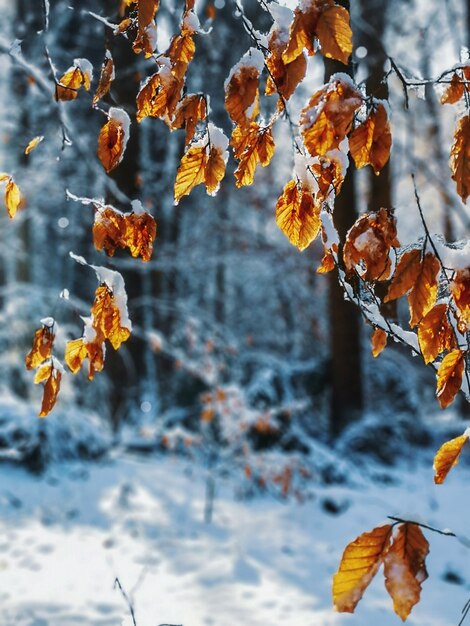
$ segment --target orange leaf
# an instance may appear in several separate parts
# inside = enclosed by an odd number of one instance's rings
[[[311,191],[303,188],[301,184],[291,179],[285,186],[282,194],[279,198],[276,205],[276,222],[279,227],[288,238],[291,243],[301,251],[308,247],[312,241],[316,238],[319,232],[321,224],[320,215],[320,207],[316,205]]]
[[[162,67],[160,71],[148,78],[141,88],[137,96],[137,113],[136,118],[138,122],[147,117],[165,118],[165,116],[172,116],[179,100],[183,83],[173,75],[167,67]]]
[[[468,114],[459,119],[454,135],[454,142],[451,149],[450,163],[450,167],[452,174],[452,179],[457,183],[457,192],[465,204],[470,191],[470,118]]]
[[[145,29],[154,19],[159,6],[159,0],[138,0],[138,24],[139,32],[145,31]]]
[[[384,330],[380,328],[376,328],[373,333],[371,338],[372,350],[372,354],[375,359],[383,351],[386,346],[387,342],[387,334]]]
[[[304,47],[311,57],[315,52],[313,44],[313,40],[317,26],[319,13],[315,5],[318,0],[314,0],[309,3],[307,2],[302,3],[302,7],[295,8],[293,19],[289,31],[289,37],[288,42],[282,56],[284,63],[291,63],[302,54]],[[333,3],[333,0],[328,0],[325,4],[330,7]]]
[[[152,21],[144,28],[138,30],[137,34],[132,47],[133,51],[137,54],[144,52],[145,58],[150,58],[155,50],[157,42],[157,27],[154,21]]]
[[[94,106],[110,91],[111,84],[114,79],[115,75],[114,64],[113,59],[110,52],[107,49],[105,59],[101,68],[101,72],[98,86],[95,93],[93,97],[92,104]]]
[[[386,295],[383,302],[388,302],[396,299],[406,294],[414,286],[421,269],[421,249],[414,249],[405,253],[401,256],[394,273]]]
[[[442,484],[450,470],[458,463],[460,454],[469,437],[466,433],[457,437],[444,443],[437,452],[434,459],[433,468],[435,472],[434,479],[435,484]]]
[[[453,104],[459,101],[463,97],[464,93],[464,84],[461,77],[455,72],[452,77],[451,82],[442,95],[440,100],[442,104]]]
[[[458,349],[454,349],[445,356],[440,365],[437,374],[437,387],[436,392],[441,408],[445,408],[451,404],[461,387],[465,364],[463,352]]]
[[[70,370],[75,374],[80,370],[84,360],[88,358],[89,362],[88,379],[93,380],[95,373],[103,370],[104,364],[104,351],[102,343],[86,342],[83,338],[70,341],[66,344],[65,361]]]
[[[259,162],[264,167],[270,164],[275,148],[271,127],[267,127],[262,129],[253,121],[248,127],[239,126],[235,127],[232,135],[231,144],[234,148],[234,156],[240,161],[234,174],[236,179],[236,186],[239,188],[246,185],[250,185],[254,182],[255,171]]]
[[[30,141],[24,151],[24,155],[28,155],[43,141],[44,137],[45,136],[37,136],[30,140]]]
[[[251,49],[232,70],[225,84],[225,103],[226,109],[232,120],[235,124],[243,126],[255,119],[258,113],[260,66],[264,61],[264,58],[258,50]]]
[[[221,149],[217,147],[212,147],[210,150],[205,167],[204,174],[204,180],[208,195],[215,195],[219,188],[221,180],[224,178],[225,174],[226,163]]]
[[[97,288],[95,295],[95,299],[91,311],[93,320],[92,325],[97,334],[110,341],[115,351],[119,348],[122,342],[126,341],[130,336],[130,332],[129,328],[121,326],[121,316],[120,311],[115,301],[113,293],[107,285],[102,285]]]
[[[324,255],[321,262],[320,266],[317,268],[316,272],[322,274],[327,273],[331,271],[335,268],[335,260],[332,253],[328,249]]]
[[[283,50],[285,46],[281,34],[278,30],[274,30],[270,35],[268,43],[270,52],[265,61],[268,72],[265,91],[266,95],[272,95],[279,92],[287,101],[290,98],[299,84],[305,76],[307,65],[306,57],[303,52],[292,61],[286,63],[283,59]]]
[[[104,207],[97,210],[95,214],[95,218],[93,226],[93,242],[97,250],[105,250],[108,255],[113,257],[116,247],[125,247],[121,245],[123,236],[125,235],[125,225],[123,215],[111,207]]]
[[[326,57],[338,60],[347,65],[350,56],[352,52],[352,32],[349,23],[349,13],[343,6],[333,5],[328,7],[320,13],[316,29],[316,34],[320,42],[322,54]]]
[[[408,296],[408,300],[410,312],[410,325],[413,329],[432,308],[436,302],[438,287],[438,275],[440,271],[440,264],[438,259],[431,253],[427,253],[422,261],[419,272],[414,285]]]
[[[350,152],[358,169],[370,164],[377,175],[389,159],[392,141],[387,112],[383,104],[379,104],[374,112],[367,117],[366,121],[353,131],[349,138],[349,144]]]
[[[416,524],[405,523],[399,525],[397,533],[384,558],[384,564],[385,586],[393,601],[395,613],[404,621],[409,615],[414,605],[419,602],[422,582],[428,578],[424,560],[429,552],[429,545],[420,528]]]
[[[103,166],[108,173],[117,167],[122,160],[128,138],[129,119],[126,112],[121,109],[111,108],[109,111],[109,117],[108,121],[101,129],[98,140],[98,156]]]
[[[25,363],[28,370],[35,369],[41,365],[45,361],[50,359],[52,355],[52,347],[54,339],[54,335],[52,332],[52,328],[48,326],[44,326],[40,329],[36,330],[31,351],[28,354],[25,359]]]
[[[124,214],[125,233],[123,242],[129,249],[134,258],[140,256],[144,262],[150,261],[157,229],[155,220],[148,212]]]
[[[5,204],[10,220],[14,217],[20,205],[21,201],[21,194],[19,188],[14,181],[10,178],[7,183],[5,191]]]
[[[470,324],[470,267],[468,267],[457,271],[451,284],[451,291],[456,305],[466,325]]]
[[[39,417],[44,417],[48,415],[55,405],[56,403],[61,381],[61,372],[51,363],[41,366],[37,372],[34,380],[35,384],[45,382],[44,387],[42,404]]]
[[[181,79],[186,75],[187,67],[192,60],[194,56],[196,48],[192,32],[182,32],[181,34],[173,37],[166,55],[171,61],[173,72],[177,78]]]
[[[207,115],[206,98],[201,94],[191,94],[184,97],[177,106],[173,120],[171,122],[171,129],[185,128],[186,132],[185,143],[186,147],[191,141],[195,134],[198,122],[204,120]]]
[[[208,157],[205,145],[196,145],[189,148],[182,157],[180,164],[178,168],[175,182],[174,191],[175,203],[177,204],[184,195],[189,195],[193,188],[203,182],[204,182],[205,172]]]
[[[336,611],[353,613],[356,606],[360,600],[365,590],[377,572],[388,550],[393,525],[387,524],[378,527],[369,532],[363,533],[347,546],[343,554],[338,570],[333,579],[333,601]]]
[[[92,65],[85,59],[76,59],[74,62],[74,66],[68,69],[66,73],[63,74],[56,85],[55,92],[55,101],[68,101],[76,99],[78,95],[78,90],[83,86],[87,91],[90,89],[91,83]]]
[[[420,349],[422,353],[424,361],[427,364],[434,361],[438,355],[447,350],[451,350],[455,343],[455,337],[447,317],[447,304],[438,304],[431,309],[420,322],[418,326],[418,338]]]

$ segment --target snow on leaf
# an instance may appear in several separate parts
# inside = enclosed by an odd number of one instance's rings
[[[235,127],[231,140],[231,144],[234,150],[234,156],[239,162],[238,166],[234,174],[236,179],[236,186],[239,187],[253,184],[256,168],[259,163],[265,168],[270,162],[274,153],[275,147],[271,127],[260,128],[257,123],[251,122],[248,127],[240,126]]]
[[[419,602],[422,583],[426,580],[428,576],[424,561],[429,551],[429,545],[418,525],[410,523],[403,523],[398,526],[397,533],[384,558],[384,566],[385,586],[393,601],[394,611],[403,621],[407,619],[413,607]]]
[[[196,132],[197,124],[206,118],[207,114],[206,98],[201,94],[189,94],[182,99],[177,106],[171,124],[171,129],[185,128],[186,133],[185,142],[186,147],[192,140]]]
[[[346,612],[353,613],[365,590],[377,572],[388,550],[392,531],[392,525],[387,524],[375,528],[371,531],[363,533],[352,542],[347,545],[342,556],[338,570],[334,576],[332,592],[335,609],[340,612]]]
[[[98,140],[98,156],[107,173],[113,170],[121,163],[129,135],[129,130],[130,120],[125,110],[114,108],[109,109],[109,117],[107,122],[101,129]]]
[[[109,340],[116,351],[121,344],[129,338],[130,334],[130,328],[121,324],[121,314],[120,309],[116,303],[113,291],[109,288],[107,284],[102,284],[97,289],[95,293],[95,299],[91,311],[93,321],[92,325],[96,332],[104,338]]]
[[[349,147],[352,156],[358,169],[370,164],[373,168],[375,173],[378,174],[389,159],[392,140],[387,112],[383,104],[379,104],[374,112],[369,115],[364,123],[363,123],[352,132],[349,138]]]
[[[440,100],[442,104],[453,104],[459,101],[463,97],[464,93],[464,84],[462,81],[462,79],[456,71],[453,75],[450,83],[442,95]]]
[[[238,125],[244,125],[248,124],[256,118],[259,110],[258,104],[259,98],[259,80],[264,61],[262,53],[252,47],[231,70],[228,78],[225,83],[225,103],[226,109],[233,122]]]
[[[467,114],[459,119],[454,135],[454,141],[451,149],[450,164],[452,179],[456,182],[457,188],[457,192],[465,204],[470,191],[470,116]]]
[[[442,484],[450,471],[458,462],[462,450],[469,438],[468,434],[465,433],[446,442],[440,447],[435,456],[433,466],[435,472],[434,479],[435,484]]]
[[[26,368],[29,370],[38,368],[42,363],[50,359],[52,355],[52,347],[54,339],[54,334],[51,327],[44,325],[41,329],[37,329],[34,336],[32,349],[27,355],[25,359]]]
[[[461,387],[465,364],[464,355],[462,351],[458,349],[454,349],[445,356],[440,365],[437,374],[437,383],[436,394],[441,408],[445,408],[452,403]]]
[[[455,341],[455,337],[451,326],[447,317],[448,304],[438,304],[431,309],[424,317],[418,325],[418,337],[419,345],[425,364],[433,362],[439,354],[454,347]]]
[[[287,237],[292,245],[297,247],[301,251],[308,247],[317,236],[320,230],[321,225],[320,214],[320,207],[316,205],[312,192],[308,189],[304,189],[301,184],[297,184],[295,180],[291,180],[286,185],[276,204],[276,222],[278,226]]]
[[[451,284],[451,292],[459,312],[466,326],[470,324],[470,267],[465,268],[457,271]]]

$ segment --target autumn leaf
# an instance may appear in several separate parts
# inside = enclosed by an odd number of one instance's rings
[[[350,56],[352,52],[352,32],[349,23],[349,13],[344,7],[337,5],[331,5],[321,12],[319,16],[316,28],[316,34],[320,43],[322,54],[326,57],[338,60],[347,65]]]
[[[331,251],[327,250],[322,258],[321,265],[317,268],[316,272],[322,274],[331,272],[335,267],[335,260],[333,255]]]
[[[344,181],[345,170],[344,153],[338,150],[333,150],[326,153],[325,156],[317,157],[314,162],[309,166],[313,173],[319,189],[316,194],[316,201],[325,201],[331,193],[338,195]]]
[[[193,188],[204,181],[205,169],[208,157],[205,145],[196,145],[189,148],[183,156],[177,171],[176,179],[174,189],[174,193],[175,203],[178,203],[184,195],[189,195]]]
[[[168,67],[163,66],[159,72],[148,78],[141,88],[137,96],[137,113],[136,118],[139,123],[146,117],[154,117],[163,119],[167,116],[171,118],[179,101],[183,83],[173,75]]]
[[[33,341],[33,345],[31,350],[25,358],[25,362],[27,370],[35,369],[41,365],[44,362],[51,359],[53,342],[55,337],[51,327],[44,325],[41,329],[36,330]]]
[[[469,115],[465,115],[459,119],[454,135],[454,142],[451,149],[450,163],[450,167],[452,174],[452,179],[456,182],[457,188],[457,192],[465,204],[470,191],[470,119]]]
[[[133,51],[137,54],[144,52],[145,58],[150,58],[153,54],[155,50],[157,42],[157,25],[152,21],[144,28],[138,29],[137,34],[132,46]]]
[[[451,292],[459,312],[466,325],[470,325],[470,267],[469,267],[456,271],[451,286]]]
[[[308,247],[312,241],[316,238],[319,232],[321,224],[320,215],[320,207],[315,204],[314,198],[312,192],[307,188],[303,188],[301,183],[291,180],[285,186],[282,194],[279,198],[276,205],[276,223],[289,240],[291,244],[297,247],[301,251]]]
[[[24,155],[28,155],[44,140],[44,136],[37,136],[30,140],[24,151]]]
[[[347,546],[343,553],[339,568],[333,579],[333,601],[336,611],[353,613],[362,596],[365,590],[377,572],[388,551],[393,525],[387,524],[378,527],[369,532],[363,533]]]
[[[151,22],[153,22],[156,13],[159,7],[160,0],[139,0],[137,8],[138,10],[138,26],[139,32],[144,31]]]
[[[109,340],[116,351],[121,344],[129,338],[130,334],[129,328],[121,326],[121,316],[119,308],[115,302],[114,295],[107,285],[102,284],[98,287],[95,294],[95,299],[91,311],[93,321],[92,325],[96,332],[104,338]]]
[[[450,83],[443,93],[440,100],[442,104],[453,104],[459,101],[463,96],[466,88],[468,89],[468,84],[465,88],[465,83],[468,82],[470,73],[468,67],[463,67],[460,73],[454,72]]]
[[[424,561],[429,551],[429,545],[418,525],[410,523],[399,524],[396,535],[384,558],[384,566],[385,586],[393,601],[395,613],[405,622],[415,604],[419,602],[422,583],[426,580],[428,576]]]
[[[60,388],[61,378],[61,372],[58,370],[53,361],[43,365],[38,369],[33,383],[37,384],[44,383],[43,399],[39,417],[46,417],[55,406]]]
[[[396,220],[387,209],[383,208],[376,212],[366,214],[359,218],[347,234],[343,250],[343,257],[347,273],[352,274],[357,270],[360,276],[365,280],[386,280],[389,276],[391,267],[390,254],[390,248],[398,245],[396,226]]]
[[[99,83],[95,93],[93,97],[92,104],[94,106],[109,92],[113,79],[114,81],[115,75],[114,62],[110,52],[107,49],[105,58],[101,68]]]
[[[413,249],[402,254],[394,272],[393,276],[386,295],[383,302],[388,302],[399,298],[409,292],[415,284],[418,276],[421,270],[421,259],[422,251],[419,249]]]
[[[132,213],[124,214],[124,219],[125,231],[123,243],[128,247],[133,257],[136,258],[140,256],[144,262],[150,261],[152,255],[153,245],[156,235],[157,229],[155,219],[147,212]]]
[[[373,333],[371,338],[372,350],[372,354],[374,358],[378,357],[381,352],[383,351],[386,346],[387,342],[387,334],[384,330],[380,328],[376,328]]]
[[[89,381],[93,380],[95,373],[103,370],[104,366],[104,345],[98,341],[96,342],[86,342],[84,338],[81,338],[67,342],[65,353],[65,362],[74,375],[80,370],[85,359],[89,359],[88,376]]]
[[[21,194],[19,188],[11,177],[6,184],[5,193],[5,205],[10,219],[13,219],[20,205],[21,201]]]
[[[439,354],[447,350],[451,350],[455,343],[455,337],[451,326],[447,317],[447,304],[438,304],[431,309],[424,317],[418,325],[418,339],[420,348],[425,364],[433,362]]]
[[[292,22],[291,22],[288,41],[282,56],[284,63],[291,63],[302,54],[305,48],[310,56],[314,55],[315,51],[313,41],[318,21],[318,13],[313,1],[303,3],[303,4],[295,9]],[[326,4],[331,5],[332,1]]]
[[[68,101],[76,99],[78,95],[78,90],[83,86],[88,92],[91,86],[92,74],[92,67],[89,61],[85,59],[74,59],[74,65],[63,74],[56,85],[55,92],[55,101]]]
[[[312,96],[307,105],[301,112],[300,121],[301,133],[306,148],[312,157],[325,155],[328,151],[337,149],[351,129],[355,113],[362,103],[362,96],[358,89],[350,83],[342,79],[340,74],[331,76],[330,82],[325,85]]]
[[[408,300],[410,312],[410,325],[413,329],[432,308],[436,302],[438,287],[438,275],[440,271],[440,264],[438,259],[431,253],[427,253],[424,258],[421,264],[420,269],[412,289],[408,296]]]
[[[451,404],[461,387],[465,364],[464,356],[462,351],[458,349],[454,349],[444,357],[439,367],[437,374],[437,383],[436,394],[441,408],[445,408]]]
[[[365,122],[363,123],[352,132],[349,138],[349,149],[352,156],[358,169],[370,164],[373,168],[375,173],[378,174],[389,159],[392,140],[387,112],[383,104],[378,104],[375,111],[369,114]]]
[[[187,147],[194,137],[198,123],[206,118],[207,114],[206,97],[201,94],[191,94],[185,96],[177,106],[171,124],[171,129],[185,128],[186,132],[185,143]]]
[[[239,187],[253,184],[256,168],[259,163],[265,168],[270,162],[274,153],[275,147],[271,127],[260,128],[258,124],[252,122],[248,127],[238,126],[234,129],[232,136],[231,143],[234,149],[234,156],[239,162],[238,166],[234,174],[236,179],[236,186]]]
[[[221,180],[224,178],[225,174],[226,163],[224,159],[222,150],[216,147],[212,147],[210,150],[205,167],[204,176],[204,180],[208,195],[214,195],[219,188]]]
[[[281,35],[280,31],[276,29],[270,35],[268,41],[269,53],[265,60],[268,76],[266,82],[265,92],[268,96],[279,93],[285,100],[289,99],[305,76],[307,65],[307,60],[303,52],[292,61],[286,63],[283,59],[283,51],[285,47],[285,43]]]
[[[98,140],[98,156],[107,173],[116,168],[120,163],[123,157],[128,138],[128,132],[130,120],[125,110],[114,108],[109,109],[109,117],[107,122],[101,129]]]
[[[231,71],[225,83],[225,103],[226,109],[232,120],[236,124],[242,126],[248,124],[255,119],[258,113],[259,87],[259,81],[261,69],[263,67],[264,59],[262,53],[252,47]]]
[[[104,250],[109,256],[113,256],[117,247],[124,247],[122,241],[125,234],[125,226],[123,214],[117,211],[112,207],[100,207],[96,212],[93,227],[93,240],[96,250]]]
[[[182,33],[173,37],[166,55],[171,61],[173,74],[181,80],[185,75],[189,64],[192,60],[194,56],[196,48],[192,32],[188,31],[182,31]]]
[[[458,462],[462,450],[469,438],[468,434],[465,433],[446,442],[440,447],[435,456],[433,466],[435,472],[434,479],[435,484],[442,484],[450,471]]]

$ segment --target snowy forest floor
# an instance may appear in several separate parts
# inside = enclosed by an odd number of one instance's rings
[[[236,498],[236,476],[218,483],[212,524],[204,524],[205,472],[184,460],[167,457],[141,457],[120,453],[103,463],[53,463],[41,478],[20,469],[6,465],[0,466],[0,624],[4,626],[128,626],[133,624],[122,595],[113,586],[116,575],[133,601],[138,626],[173,624],[188,626],[393,626],[402,622],[394,614],[379,573],[353,615],[336,615],[331,606],[331,580],[345,545],[361,532],[371,529],[391,514],[422,521],[439,528],[451,527],[461,540],[424,531],[430,543],[428,562],[429,579],[423,585],[422,598],[409,619],[409,624],[428,626],[457,625],[470,592],[469,536],[470,502],[468,495],[470,468],[462,463],[451,473],[445,486],[435,487],[432,480],[432,452],[421,452],[418,458],[393,470],[379,470],[387,480],[372,482],[362,467],[351,468],[349,486],[312,486],[310,496],[302,504],[291,498],[283,502],[266,495],[245,499]]]

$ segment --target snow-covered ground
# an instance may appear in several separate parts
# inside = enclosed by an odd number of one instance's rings
[[[103,464],[55,464],[40,478],[6,465],[0,467],[0,625],[5,626],[116,626],[133,624],[121,593],[113,587],[116,575],[133,601],[138,626],[181,624],[188,626],[391,626],[402,622],[393,613],[379,573],[353,615],[339,615],[332,611],[330,593],[331,579],[346,543],[391,515],[419,519],[439,528],[452,527],[462,540],[426,532],[431,547],[428,559],[429,580],[424,583],[421,603],[413,611],[408,623],[425,626],[458,625],[461,609],[470,595],[470,553],[464,537],[470,534],[469,468],[462,464],[452,472],[446,485],[434,487],[430,463],[415,463],[398,471],[380,471],[393,482],[370,483],[360,468],[351,471],[351,487],[312,487],[311,496],[304,502],[275,500],[267,496],[237,500],[233,477],[218,485],[213,521],[209,526],[203,520],[205,486],[204,473],[185,461],[168,458],[141,458],[121,454]]]

